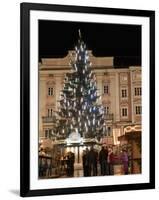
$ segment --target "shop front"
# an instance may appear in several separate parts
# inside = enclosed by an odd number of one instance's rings
[[[129,163],[130,173],[133,174],[140,174],[142,170],[141,159],[141,125],[134,125],[132,126],[128,126],[124,128],[124,135],[121,136],[117,139],[120,141],[121,147],[122,148],[126,149],[128,151],[129,159]]]

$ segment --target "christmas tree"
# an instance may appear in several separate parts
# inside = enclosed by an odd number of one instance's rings
[[[91,71],[91,64],[86,46],[82,39],[81,34],[79,29],[79,37],[77,45],[75,47],[75,57],[70,62],[72,69],[70,72],[65,75],[64,84],[63,90],[61,91],[59,103],[58,118],[55,129],[55,131],[59,139],[63,139],[68,138],[70,134],[74,133],[78,133],[82,138],[95,138],[99,139],[103,135],[104,121],[104,111],[103,106],[99,104],[99,98],[95,74]]]

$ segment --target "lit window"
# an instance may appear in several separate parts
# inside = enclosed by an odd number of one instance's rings
[[[127,90],[126,89],[122,89],[121,92],[121,96],[124,97],[122,98],[127,97]]]
[[[135,90],[135,96],[141,96],[142,94],[142,92],[141,87],[136,87],[134,88]]]
[[[136,105],[135,110],[136,115],[140,115],[142,111],[142,107],[141,106],[137,106]]]
[[[128,109],[126,108],[122,108],[122,116],[125,117],[128,115]]]
[[[104,94],[109,94],[109,86],[108,85],[104,85],[103,91],[104,89]]]
[[[48,90],[48,96],[53,96],[53,92],[54,92],[52,87],[49,87]]]

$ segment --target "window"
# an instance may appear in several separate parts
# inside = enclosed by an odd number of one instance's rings
[[[127,89],[122,89],[121,92],[121,96],[123,97],[127,97]]]
[[[135,96],[141,96],[142,94],[142,92],[141,87],[135,87]]]
[[[48,138],[49,134],[48,130],[45,130],[45,138]]]
[[[52,117],[53,115],[53,110],[54,109],[50,108],[48,110],[48,117]]]
[[[109,86],[108,85],[104,85],[104,89],[103,87],[104,91],[104,94],[109,94]]]
[[[48,96],[53,96],[53,87],[49,87],[48,90]]]
[[[136,115],[140,115],[142,111],[142,110],[141,106],[137,106],[136,105],[135,110]]]
[[[111,127],[108,127],[107,132],[108,136],[111,136]]]
[[[52,136],[52,129],[46,129],[45,132],[45,138],[51,138]]]
[[[105,106],[107,107],[104,107],[104,110],[106,115],[109,114],[110,110],[109,111],[109,106]]]
[[[126,108],[122,108],[122,116],[125,117],[128,115],[128,109]]]
[[[52,134],[52,129],[49,129],[49,138],[51,138]]]

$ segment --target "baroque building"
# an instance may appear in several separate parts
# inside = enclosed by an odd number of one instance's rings
[[[142,91],[141,66],[129,66],[126,68],[115,68],[114,63],[114,57],[95,57],[92,53],[92,51],[89,51],[89,55],[91,63],[92,63],[91,67],[96,76],[98,91],[101,97],[100,102],[104,107],[105,111],[105,116],[106,132],[105,136],[100,143],[104,143],[108,145],[113,145],[120,144],[120,140],[117,139],[124,134],[125,127],[135,125],[141,130],[141,120],[142,104],[141,99]],[[40,139],[53,138],[53,126],[55,126],[56,120],[55,122],[56,111],[58,110],[60,93],[63,87],[65,75],[67,73],[71,70],[70,58],[74,57],[75,53],[74,51],[69,51],[67,56],[62,58],[42,58],[39,64],[39,133]]]

